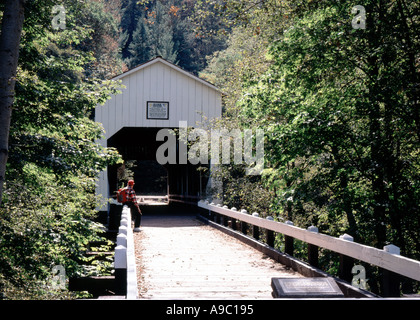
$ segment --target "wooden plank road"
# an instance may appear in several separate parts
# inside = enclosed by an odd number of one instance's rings
[[[209,226],[205,225],[191,216],[159,216],[144,216],[142,220],[142,231],[134,234],[139,292],[139,299],[272,299],[271,277],[302,277],[298,273],[287,269],[282,265],[243,243]]]

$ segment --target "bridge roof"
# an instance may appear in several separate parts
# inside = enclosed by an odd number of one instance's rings
[[[150,66],[157,63],[162,63],[167,66],[203,84],[218,92],[222,93],[221,90],[214,85],[207,81],[201,78],[196,76],[193,74],[166,60],[159,56],[158,56],[153,59],[146,62],[115,77],[111,79],[114,80],[119,80],[133,73],[137,72]]]

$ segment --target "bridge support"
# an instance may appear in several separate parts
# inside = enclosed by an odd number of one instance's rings
[[[294,238],[286,235],[284,235],[284,244],[285,248],[284,249],[285,253],[291,256],[293,256],[294,250]],[[294,225],[292,221],[287,220],[286,223],[288,225],[294,226],[292,225]]]
[[[319,250],[318,246],[308,243],[308,260],[309,264],[313,266],[318,268],[319,264],[318,263],[318,252]],[[316,233],[318,233],[318,228],[314,226],[310,226],[309,228],[308,226],[308,231]]]
[[[115,288],[116,294],[126,296],[126,299],[137,299],[138,294],[137,281],[134,247],[133,231],[131,224],[132,219],[130,209],[124,205],[121,216],[120,225],[118,229],[117,244],[114,256],[115,280]]]
[[[267,242],[267,245],[274,248],[275,246],[275,235],[274,231],[268,229],[266,230],[267,234],[266,238]],[[267,220],[274,221],[274,218],[268,215]]]
[[[259,240],[260,236],[260,230],[258,226],[252,225],[252,234],[254,238],[254,239]],[[257,217],[260,215],[256,212],[255,211],[252,215],[252,216]]]
[[[384,269],[383,268],[382,279],[382,296],[387,297],[399,297],[400,295],[400,276],[397,274],[391,271]],[[391,254],[400,255],[400,248],[394,245],[391,244],[383,247],[384,251],[389,253]]]
[[[352,273],[352,269],[354,264],[354,260],[350,257],[342,254],[340,254],[339,271],[339,278],[351,283],[353,277]],[[341,239],[352,242],[355,241],[353,237],[347,234],[345,234],[338,237]]]

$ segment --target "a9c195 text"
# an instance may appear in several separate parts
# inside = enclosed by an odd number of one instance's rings
[[[173,306],[168,306],[166,312],[167,315],[178,315],[193,316],[195,319],[200,313],[204,314],[215,315],[252,315],[254,312],[252,304],[245,305],[239,304],[240,305],[233,304],[229,304],[225,305],[221,304],[213,304],[210,308],[206,307],[202,307],[196,306],[192,307],[188,306],[178,306],[174,303]]]

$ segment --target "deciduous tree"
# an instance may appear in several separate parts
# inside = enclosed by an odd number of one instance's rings
[[[0,47],[0,205],[1,205],[6,166],[9,150],[9,136],[10,124],[14,99],[14,95],[19,54],[19,47],[24,17],[24,10],[25,0],[8,0],[4,2],[3,14],[1,22]]]

